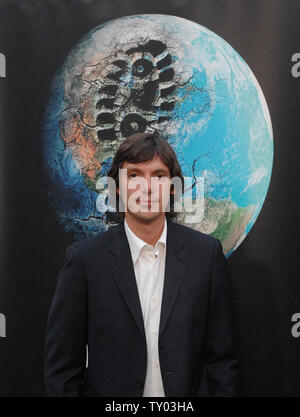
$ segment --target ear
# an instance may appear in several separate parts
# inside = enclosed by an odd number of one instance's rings
[[[174,184],[171,184],[170,190],[170,194],[174,194],[175,188],[174,189]]]

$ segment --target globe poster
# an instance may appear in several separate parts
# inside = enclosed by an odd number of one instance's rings
[[[59,69],[53,83],[45,121],[45,164],[50,177],[49,197],[60,222],[65,229],[78,239],[106,230],[114,225],[107,218],[107,213],[97,210],[97,180],[106,175],[118,146],[124,138],[138,132],[159,131],[175,150],[188,185],[193,186],[198,178],[203,178],[204,214],[198,222],[191,224],[187,222],[187,212],[183,209],[177,217],[178,222],[214,236],[221,240],[226,256],[230,255],[246,237],[258,216],[264,202],[270,181],[273,159],[273,136],[269,111],[262,91],[251,69],[235,50],[215,33],[196,23],[176,16],[149,14],[123,17],[109,21],[94,28],[75,46]],[[195,191],[191,198],[196,201]]]
[[[167,337],[161,340],[169,345],[168,351],[177,355],[182,344],[190,345],[197,357],[198,349],[190,337],[184,338],[177,327],[181,322],[199,341],[200,329],[207,329],[202,295],[209,296],[219,312],[223,304],[212,295],[213,285],[222,284],[217,278],[224,258],[215,254],[222,245],[232,292],[234,343],[240,366],[238,391],[241,396],[300,396],[300,308],[299,153],[300,46],[299,39],[300,2],[276,0],[247,1],[241,0],[178,0],[143,2],[135,0],[1,0],[0,5],[0,368],[0,396],[46,396],[44,348],[47,322],[57,286],[64,273],[72,270],[71,254],[80,274],[69,273],[69,283],[87,284],[88,297],[79,299],[73,306],[80,308],[95,296],[96,313],[87,312],[97,329],[87,328],[88,336],[96,334],[95,343],[82,350],[84,367],[95,359],[106,366],[109,362],[100,353],[105,329],[112,329],[101,315],[104,310],[116,317],[117,305],[124,307],[123,313],[114,322],[116,330],[107,352],[124,352],[119,330],[124,330],[126,321],[136,311],[128,308],[120,288],[137,264],[108,265],[107,245],[92,249],[92,242],[107,242],[122,229],[120,210],[115,210],[108,197],[107,175],[115,175],[124,155],[118,160],[116,152],[128,137],[136,133],[148,134],[154,142],[159,135],[162,149],[174,150],[184,177],[182,208],[170,221],[166,271],[171,287],[182,269],[182,280],[172,306],[165,331],[178,307],[179,314],[173,322],[178,343]],[[181,380],[177,370],[186,362],[177,357],[165,367],[170,384]],[[144,382],[143,373],[133,366],[125,388],[137,390],[137,382]],[[157,171],[156,161],[146,160],[138,173],[149,180]],[[77,296],[65,283],[67,301]],[[77,326],[79,314],[70,313],[70,324]],[[158,215],[142,216],[145,227]],[[172,238],[172,228],[184,231],[176,240]],[[171,173],[178,172],[177,164],[167,165]],[[114,374],[116,385],[111,392],[118,393],[119,378]],[[61,318],[67,311],[67,302],[62,302]],[[132,286],[127,292],[129,298],[137,294]],[[72,343],[69,337],[63,349],[66,353]],[[210,242],[210,249],[200,244],[200,239]],[[222,313],[220,321],[223,332],[226,315]],[[202,313],[192,318],[184,314],[194,314],[196,310]],[[86,244],[91,249],[75,252]],[[196,367],[191,366],[192,373],[198,379]],[[71,325],[61,335],[67,338]],[[118,361],[112,360],[113,368],[118,369]],[[110,288],[114,297],[104,295]],[[113,260],[118,259],[111,245]],[[143,281],[150,287],[151,279]]]

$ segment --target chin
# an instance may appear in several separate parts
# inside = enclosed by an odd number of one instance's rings
[[[161,216],[165,213],[159,212],[150,212],[152,211],[146,212],[140,211],[138,212],[129,212],[131,216],[137,218],[135,219],[148,220],[153,220]]]

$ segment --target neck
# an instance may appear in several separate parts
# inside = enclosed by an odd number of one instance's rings
[[[133,232],[141,239],[154,247],[160,236],[163,230],[165,221],[165,213],[162,213],[162,215],[154,219],[149,220],[137,219],[127,213],[125,213],[126,220],[128,225]]]

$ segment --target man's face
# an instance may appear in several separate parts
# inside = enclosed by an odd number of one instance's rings
[[[170,192],[173,193],[173,190],[170,191],[170,172],[168,168],[163,162],[157,154],[153,159],[142,163],[138,163],[124,162],[122,166],[123,175],[120,175],[120,188],[116,189],[123,201],[127,201],[127,206],[125,209],[130,215],[141,220],[152,220],[160,216],[167,210],[170,197]]]

